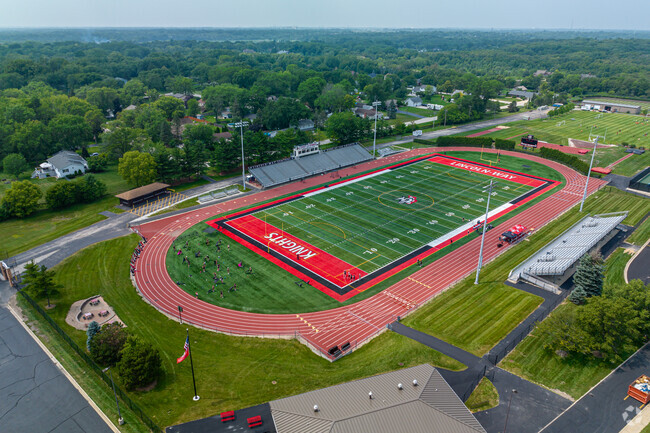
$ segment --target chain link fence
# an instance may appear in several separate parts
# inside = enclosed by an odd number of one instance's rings
[[[100,376],[112,392],[111,378],[107,374],[103,372],[101,367],[96,364],[84,350],[80,348],[52,318],[23,290],[20,290],[18,293],[43,317],[57,334],[59,334],[77,354],[96,374]],[[132,401],[122,389],[116,385],[115,392],[126,406],[154,433],[163,433],[163,430],[150,418],[144,413],[136,403]]]

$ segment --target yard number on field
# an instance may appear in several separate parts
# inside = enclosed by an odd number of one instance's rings
[[[400,239],[395,237],[396,238],[388,239],[386,243],[392,244],[396,244],[397,243],[401,240]]]
[[[362,253],[365,254],[373,254],[377,252],[377,249],[375,248],[371,248],[370,250],[366,250]]]
[[[306,209],[308,209],[315,208],[315,204],[308,204],[310,205],[306,205],[305,208]]]
[[[410,230],[406,233],[411,234],[415,234],[419,232],[420,230],[416,228]]]

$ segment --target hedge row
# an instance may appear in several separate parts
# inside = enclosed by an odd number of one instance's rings
[[[568,166],[585,175],[588,173],[589,168],[589,164],[572,155],[564,153],[558,150],[544,147],[540,149],[540,156],[544,157],[544,158],[556,161]]]
[[[572,111],[575,107],[574,103],[569,103],[562,106],[549,111],[548,114],[549,117],[553,117],[562,114]]]
[[[491,147],[492,145],[493,139],[489,137],[475,137],[453,136],[443,136],[437,138],[436,144],[441,147],[450,146],[461,146],[484,147]]]

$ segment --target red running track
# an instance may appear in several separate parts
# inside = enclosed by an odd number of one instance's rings
[[[166,254],[174,239],[193,225],[210,217],[323,183],[328,175],[312,178],[227,202],[217,204],[179,215],[140,225],[138,230],[148,241],[137,263],[137,271],[134,278],[136,286],[144,299],[169,317],[176,318],[178,305],[183,306],[183,317],[186,322],[205,329],[238,335],[244,335],[289,338],[295,337],[319,354],[330,359],[327,349],[350,342],[353,348],[363,344],[381,332],[398,316],[404,316],[474,271],[480,246],[480,238],[475,239],[376,295],[351,305],[323,311],[300,314],[258,314],[227,309],[196,299],[177,286],[168,275],[165,264]],[[484,263],[488,263],[507,248],[496,248],[498,236],[516,223],[536,229],[556,218],[579,202],[583,194],[585,177],[564,165],[526,153],[502,151],[500,153],[539,162],[560,172],[566,178],[566,184],[561,190],[506,221],[487,233],[484,251]],[[432,152],[434,147],[412,151],[338,171],[341,176],[347,176],[400,160]],[[604,185],[604,181],[592,178],[589,183],[589,195]],[[476,148],[454,147],[437,150],[452,151],[476,151]]]

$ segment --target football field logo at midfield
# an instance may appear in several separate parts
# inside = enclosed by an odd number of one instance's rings
[[[413,196],[410,195],[406,196],[402,196],[396,199],[399,204],[405,204],[409,205],[413,204],[417,202],[417,198]]]

